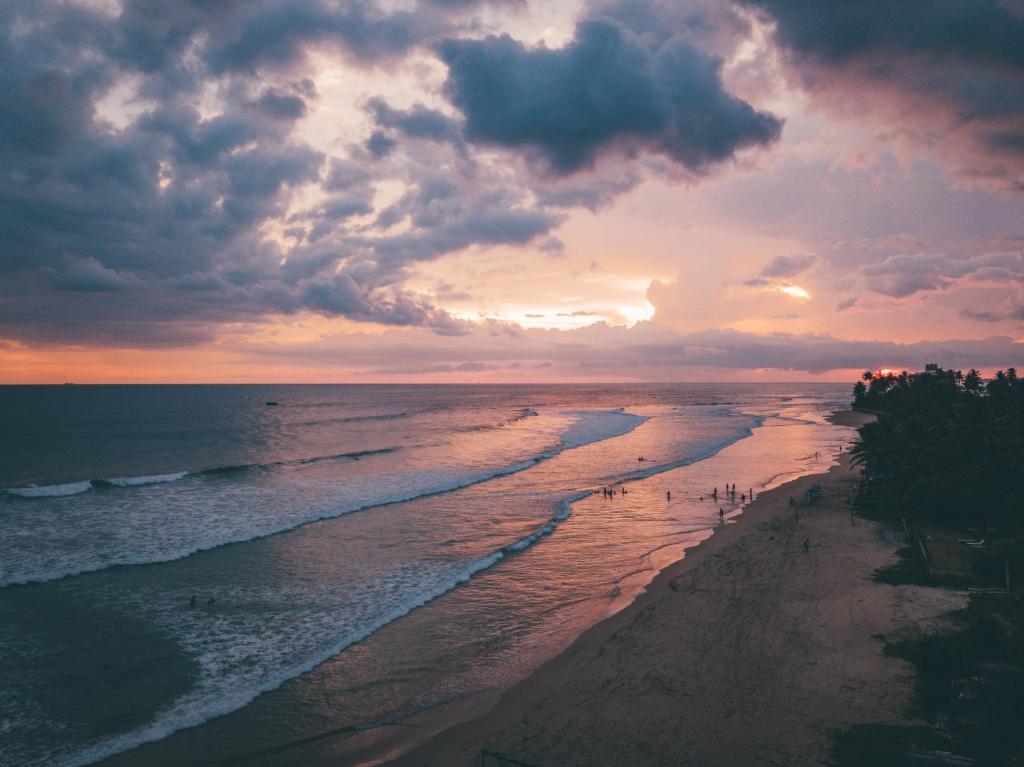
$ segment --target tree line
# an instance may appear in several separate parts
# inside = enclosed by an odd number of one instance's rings
[[[864,470],[864,490],[869,497],[903,513],[944,524],[985,529],[996,528],[1007,533],[1020,533],[1024,523],[1024,384],[1013,367],[999,372],[986,382],[976,369],[964,373],[929,363],[923,372],[879,373],[866,372],[853,389],[854,407],[877,412],[877,420],[861,427],[859,440],[852,449],[854,459]]]

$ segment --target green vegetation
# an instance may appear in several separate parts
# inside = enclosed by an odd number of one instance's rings
[[[863,467],[866,496],[880,505],[923,522],[975,529],[996,528],[1009,535],[1024,528],[1024,484],[1021,476],[1024,465],[1024,383],[1012,367],[985,384],[975,369],[966,374],[930,365],[922,373],[868,374],[854,388],[854,406],[879,412],[878,420],[861,428],[859,443],[852,449],[855,460]]]

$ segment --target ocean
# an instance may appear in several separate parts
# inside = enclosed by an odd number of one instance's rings
[[[487,708],[500,692],[562,649],[590,625],[628,604],[658,571],[714,532],[721,506],[731,523],[743,512],[740,497],[828,467],[854,431],[825,422],[826,414],[849,403],[846,386],[801,384],[438,386],[337,385],[0,387],[0,765],[239,763],[254,764],[377,764],[449,723]],[[728,482],[737,484],[736,503],[711,500]]]

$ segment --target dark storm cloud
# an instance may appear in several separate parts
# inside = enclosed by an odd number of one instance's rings
[[[878,53],[900,56],[908,54],[931,57],[938,66],[946,62],[983,63],[995,67],[1024,68],[1024,48],[1020,45],[1024,34],[1024,17],[1009,4],[995,0],[919,0],[913,4],[894,0],[852,0],[836,3],[805,3],[798,0],[742,0],[747,4],[766,10],[777,22],[780,41],[793,50],[824,62],[843,62]]]
[[[810,3],[797,0],[740,0],[745,4],[762,10],[775,24],[777,41],[789,52],[803,83],[828,102],[853,89],[876,90],[889,114],[933,145],[939,139],[938,149],[946,149],[963,171],[1024,189],[1024,11],[1019,4],[997,0],[852,1],[836,3]],[[928,108],[939,108],[946,116],[940,121]]]
[[[231,25],[222,27],[218,39],[209,47],[208,60],[212,71],[219,73],[256,70],[264,66],[289,67],[299,62],[310,44],[333,44],[359,61],[375,62],[403,55],[415,46],[448,29],[443,16],[409,11],[385,13],[372,2],[355,1],[341,4],[324,2],[253,4],[235,18]]]
[[[369,101],[367,105],[378,126],[396,130],[408,137],[438,141],[444,141],[457,144],[462,141],[457,123],[442,113],[419,104],[406,111],[393,109],[383,99],[375,98]]]
[[[306,101],[297,95],[284,93],[271,88],[261,95],[259,99],[253,102],[252,106],[271,118],[287,120],[296,120],[305,116],[308,110]]]
[[[724,90],[720,77],[721,60],[704,54],[682,37],[670,38],[652,49],[618,22],[595,17],[578,23],[573,40],[564,49],[529,48],[505,34],[478,40],[446,40],[438,45],[438,52],[450,70],[444,91],[465,117],[465,136],[471,141],[537,151],[557,174],[568,174],[593,165],[599,154],[616,149],[628,152],[643,149],[661,153],[692,172],[702,172],[744,147],[770,144],[779,136],[782,122],[770,114],[759,112]]]
[[[194,343],[214,336],[218,324],[257,321],[269,313],[309,310],[394,325],[423,325],[442,333],[464,333],[464,326],[424,297],[401,288],[411,263],[477,244],[523,243],[553,227],[559,217],[524,207],[522,194],[477,194],[466,184],[445,203],[432,203],[440,184],[409,180],[421,197],[398,210],[414,227],[402,236],[370,237],[350,222],[374,212],[374,181],[399,144],[384,132],[369,145],[372,152],[330,159],[294,138],[291,131],[317,100],[316,84],[296,71],[310,46],[332,46],[357,63],[371,64],[404,54],[432,36],[453,32],[456,18],[437,3],[389,13],[370,0],[304,3],[211,1],[151,2],[127,0],[119,12],[108,14],[61,2],[13,2],[0,4],[0,191],[0,336],[38,342],[132,345]],[[445,127],[426,107],[400,112],[378,103],[378,118],[396,137],[429,137]],[[98,101],[127,83],[132,115],[116,127],[99,118]],[[285,219],[294,190],[320,185],[326,197]]]

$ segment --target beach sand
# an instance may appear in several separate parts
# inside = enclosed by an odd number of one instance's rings
[[[883,655],[882,636],[889,638],[935,628],[949,611],[963,607],[965,597],[953,591],[874,583],[872,571],[896,560],[897,538],[875,523],[852,517],[846,500],[857,476],[845,455],[829,472],[796,480],[760,496],[741,516],[661,573],[632,605],[583,633],[568,649],[506,692],[486,716],[449,728],[390,764],[402,767],[479,765],[484,747],[532,765],[805,765],[827,763],[832,732],[860,723],[906,723],[914,676],[905,661]],[[795,516],[788,503],[816,484],[823,488],[822,500]],[[832,416],[836,422],[854,426],[871,416],[845,411]]]

